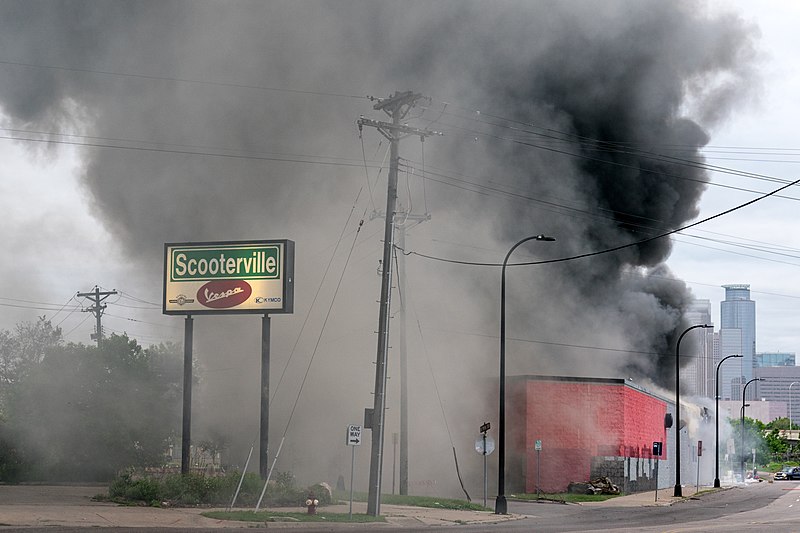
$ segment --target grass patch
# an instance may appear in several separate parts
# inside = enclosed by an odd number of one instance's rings
[[[619,497],[623,495],[596,494],[596,495],[568,493],[552,493],[548,494],[542,493],[537,497],[537,494],[534,493],[530,494],[520,494],[508,496],[511,499],[524,500],[528,501],[543,500],[570,503],[593,502],[597,502]]]
[[[353,514],[352,519],[348,513],[332,513],[318,512],[314,515],[310,515],[306,512],[238,511],[208,511],[200,514],[205,517],[221,520],[243,521],[250,522],[272,522],[283,521],[316,522],[357,523],[385,522],[385,518],[381,516],[376,517],[364,514]]]
[[[470,510],[483,511],[492,510],[479,504],[458,499],[453,499],[424,496],[383,494],[381,497],[381,503],[396,505],[403,505],[421,507],[446,509],[457,510]],[[334,491],[334,499],[336,500],[349,502],[350,494],[345,491]],[[358,501],[363,502],[368,500],[368,493],[360,493],[354,492],[353,497],[353,501]]]

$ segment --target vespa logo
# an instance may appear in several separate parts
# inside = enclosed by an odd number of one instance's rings
[[[219,280],[209,282],[203,285],[197,292],[197,301],[203,306],[216,309],[232,308],[246,302],[252,293],[252,288],[245,280]]]

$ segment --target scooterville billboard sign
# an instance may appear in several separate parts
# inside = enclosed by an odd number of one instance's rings
[[[294,242],[289,240],[261,241],[211,242],[205,243],[165,243],[165,269],[163,299],[163,314],[187,315],[191,314],[280,313],[293,313],[294,263]]]

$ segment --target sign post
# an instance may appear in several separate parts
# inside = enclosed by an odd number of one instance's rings
[[[537,501],[540,497],[540,453],[542,449],[542,442],[540,439],[536,439],[534,448],[536,453],[537,463]]]
[[[652,454],[656,458],[655,469],[655,501],[658,501],[658,491],[659,487],[658,483],[658,479],[659,459],[662,454],[662,441],[653,441]]]
[[[348,425],[346,445],[351,446],[351,467],[350,490],[349,517],[352,521],[353,486],[354,472],[354,459],[355,447],[361,445],[362,425]]]
[[[699,486],[700,464],[700,458],[702,455],[702,441],[698,439],[697,452],[697,475],[696,488],[696,492],[699,492]]]
[[[494,450],[494,440],[486,435],[491,426],[488,421],[480,426],[481,437],[475,442],[475,448],[477,452],[483,455],[483,472],[484,476],[483,491],[483,504],[485,508],[487,505],[487,455],[491,454]]]

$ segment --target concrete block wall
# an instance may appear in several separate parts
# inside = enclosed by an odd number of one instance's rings
[[[651,454],[653,441],[662,441],[666,451],[667,443],[663,422],[667,407],[665,402],[639,390],[625,385],[622,380],[548,380],[540,379],[516,380],[509,390],[516,416],[515,423],[509,424],[507,492],[562,492],[572,481],[589,481],[592,477],[606,476],[622,487],[638,490],[650,490],[654,460]],[[542,450],[536,453],[535,440],[542,440]]]

